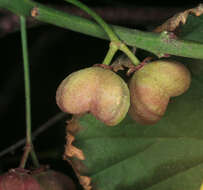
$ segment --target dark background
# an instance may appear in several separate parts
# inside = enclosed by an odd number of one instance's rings
[[[32,27],[28,29],[28,40],[31,78],[32,112],[32,124],[33,130],[37,129],[43,123],[60,111],[57,107],[55,101],[55,93],[58,85],[67,75],[74,71],[93,65],[102,61],[108,48],[108,41],[102,40],[77,33],[64,29],[49,25],[42,24],[36,27]],[[19,139],[25,137],[25,128],[24,89],[21,46],[20,35],[19,31],[6,33],[0,30],[0,34],[2,33],[0,40],[1,63],[0,72],[0,124],[1,128],[0,139],[0,151],[15,143]],[[149,30],[161,23],[176,12],[198,5],[199,1],[164,1],[160,2],[145,0],[140,1],[120,0],[90,1],[86,0],[87,5],[100,10],[103,17],[110,23],[131,27],[143,30]],[[70,166],[62,158],[65,140],[65,120],[61,120],[39,136],[34,143],[39,157],[42,164],[50,164],[53,169],[62,171],[70,175],[75,179]],[[9,168],[18,166],[23,149],[22,147],[13,152],[0,158],[0,172],[6,172]],[[127,20],[118,19],[113,16],[110,17],[106,16],[107,12],[103,11],[106,7],[110,7],[113,13],[115,8],[124,7],[130,10],[131,15],[128,15]],[[56,0],[46,2],[58,7],[66,6],[69,4]],[[149,12],[145,12],[149,8],[154,11],[154,17],[148,16]],[[4,19],[4,15],[0,13],[0,20]],[[136,15],[139,19],[132,20]],[[159,11],[162,7],[164,11]],[[32,165],[28,162],[28,167]],[[123,13],[126,17],[126,12]]]

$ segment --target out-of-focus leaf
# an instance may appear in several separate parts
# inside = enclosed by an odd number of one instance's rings
[[[133,190],[137,189],[142,190],[158,190],[162,189],[167,190],[199,190],[203,177],[203,89],[202,83],[193,77],[191,88],[183,95],[179,97],[173,98],[169,105],[166,113],[158,124],[151,126],[143,126],[138,124],[128,116],[117,126],[109,128],[89,114],[86,115],[77,120],[77,125],[72,126],[72,121],[67,128],[69,134],[73,134],[76,138],[72,145],[77,148],[82,151],[85,160],[79,160],[75,157],[68,157],[73,165],[82,183],[85,176],[89,176],[88,184],[84,187],[89,190],[90,188],[102,190]],[[65,152],[72,151],[68,147]]]

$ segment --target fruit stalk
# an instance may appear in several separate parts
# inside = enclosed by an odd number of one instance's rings
[[[113,31],[109,25],[97,14],[84,4],[77,0],[64,0],[71,3],[80,8],[86,12],[96,20],[101,26],[104,29],[111,41],[110,45],[109,50],[104,60],[103,64],[109,65],[110,64],[109,60],[110,62],[117,51],[119,49],[125,53],[129,58],[132,62],[133,64],[137,65],[141,62],[138,59],[129,49],[123,42],[121,42],[117,36]],[[113,46],[117,46],[117,49],[113,47]],[[113,43],[114,45],[111,44]],[[108,57],[109,56],[111,57]]]
[[[104,59],[102,64],[107,65],[109,65],[110,64],[113,57],[118,49],[118,48],[115,44],[111,42],[109,46],[109,49]]]
[[[36,156],[32,142],[31,133],[31,102],[30,87],[30,83],[29,64],[28,58],[27,43],[26,22],[26,20],[24,16],[20,16],[21,30],[21,39],[23,55],[23,62],[24,76],[25,94],[25,99],[26,117],[26,144],[24,154],[21,161],[20,166],[22,168],[24,168],[28,157],[30,152],[31,152],[31,155],[33,162],[37,168],[39,165],[39,163]]]

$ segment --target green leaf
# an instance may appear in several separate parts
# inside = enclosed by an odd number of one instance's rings
[[[73,143],[74,146],[82,150],[85,157],[80,163],[74,162],[78,158],[72,158],[73,162],[82,176],[90,176],[93,189],[106,190],[133,190],[137,189],[142,190],[158,190],[162,189],[167,190],[198,190],[203,180],[203,121],[202,117],[203,99],[203,94],[202,83],[194,78],[190,89],[183,95],[172,99],[165,115],[158,124],[151,126],[143,126],[138,124],[128,116],[117,126],[109,128],[89,114],[82,117],[78,120],[80,130],[75,135],[76,139]]]
[[[65,28],[70,30],[99,38],[108,40],[109,39],[104,30],[96,23],[84,18],[79,17],[60,11],[37,2],[38,1],[26,0],[0,0],[0,8],[6,9],[18,15],[29,17],[32,15],[33,18],[39,21],[55,25],[56,26]],[[152,32],[146,32],[138,30],[117,26],[110,25],[113,30],[122,42],[123,41],[126,45],[132,46],[136,46],[138,48],[143,49],[152,53],[159,56],[162,55],[167,54],[185,57],[203,59],[202,49],[203,47],[203,43],[194,42],[187,40],[175,39],[169,35],[165,35],[163,39],[163,35]]]
[[[180,30],[180,34],[178,36],[182,39],[186,40],[190,40],[198,42],[203,43],[203,37],[202,39],[203,33],[203,15],[199,16],[198,17],[193,15],[189,15],[187,19],[187,20],[186,24],[182,25],[179,30]]]

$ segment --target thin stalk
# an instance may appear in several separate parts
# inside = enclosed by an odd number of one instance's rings
[[[118,49],[118,47],[112,43],[110,43],[108,52],[107,53],[104,59],[102,64],[109,65],[110,64],[113,57]]]
[[[134,65],[136,65],[140,64],[140,62],[136,56],[135,56],[133,52],[129,50],[129,48],[125,45],[121,44],[119,49],[125,53]]]
[[[132,52],[130,54],[130,51],[128,47],[122,42],[121,42],[117,36],[113,31],[109,25],[97,14],[84,4],[77,0],[65,0],[65,1],[73,4],[86,12],[96,20],[101,26],[107,34],[113,44],[117,45],[117,46],[116,50],[114,47],[115,52],[113,53],[111,45],[111,42],[110,45],[109,50],[103,62],[103,64],[105,64],[109,65],[110,63],[108,60],[112,60],[113,57],[118,49],[119,49],[125,53],[129,58],[132,62],[133,64],[137,65],[139,64],[139,60],[137,58]],[[122,48],[122,49],[119,48],[123,47]],[[109,56],[111,57],[108,57]],[[107,63],[106,61],[107,60]]]
[[[79,1],[77,0],[65,0],[65,1],[70,3],[73,4],[86,12],[95,19],[98,23],[99,24],[100,24],[105,31],[109,37],[111,41],[120,42],[119,38],[117,37],[109,25],[97,14],[87,6]]]
[[[29,145],[27,142],[24,148],[24,152],[23,155],[21,159],[20,166],[18,167],[22,168],[25,168],[26,162],[30,153],[31,149],[30,143]]]
[[[49,121],[47,121],[43,124],[38,127],[32,134],[32,141],[33,141],[42,133],[48,129],[59,121],[67,117],[67,114],[62,112],[59,113],[52,117],[47,120]],[[9,153],[13,152],[18,148],[25,144],[26,142],[26,138],[22,138],[24,139],[21,139],[14,144],[8,147],[0,152],[0,158],[4,156]]]
[[[20,166],[22,168],[24,168],[30,152],[31,152],[31,155],[33,162],[37,168],[39,165],[39,161],[38,163],[37,157],[34,151],[33,144],[32,146],[31,129],[31,104],[30,85],[30,79],[29,66],[27,46],[27,41],[26,24],[26,20],[24,16],[20,16],[21,32],[21,40],[23,57],[23,61],[24,77],[25,95],[25,99],[26,117],[26,144],[24,154],[21,161]]]

